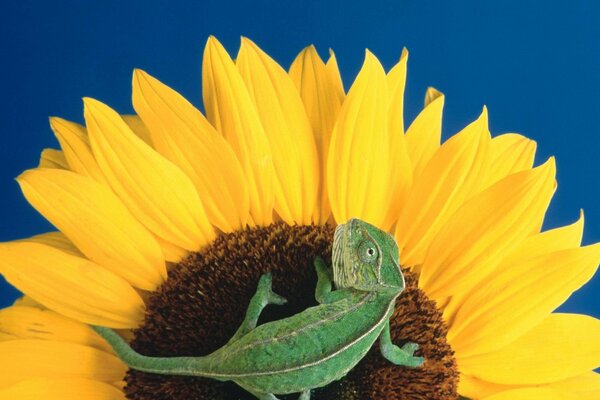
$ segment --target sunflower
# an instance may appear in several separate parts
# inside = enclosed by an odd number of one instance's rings
[[[552,312],[592,277],[600,260],[600,244],[581,246],[583,215],[571,225],[542,231],[543,220],[556,187],[554,158],[534,167],[535,142],[515,133],[490,136],[485,108],[476,120],[441,144],[441,125],[444,95],[431,87],[426,93],[424,109],[405,131],[402,109],[408,51],[388,73],[370,52],[346,95],[333,52],[325,63],[311,46],[302,51],[287,72],[252,42],[244,38],[235,62],[215,38],[209,39],[204,52],[202,75],[205,116],[175,91],[142,70],[133,74],[133,116],[122,116],[98,100],[84,99],[85,127],[59,118],[49,121],[62,150],[44,149],[39,167],[24,172],[17,180],[28,202],[58,230],[0,245],[0,273],[26,295],[0,314],[0,399],[251,399],[250,395],[231,384],[197,378],[154,375],[129,370],[87,324],[117,328],[144,355],[204,355],[223,345],[238,327],[260,275],[273,270],[275,290],[289,299],[287,306],[266,308],[265,321],[293,314],[313,304],[312,292],[316,278],[311,263],[316,255],[330,257],[333,227],[354,216],[395,234],[407,283],[391,321],[393,342],[417,341],[427,362],[418,370],[389,365],[373,350],[344,379],[314,391],[314,399],[585,399],[600,399],[600,376],[592,370],[600,365],[600,322],[590,316]]]

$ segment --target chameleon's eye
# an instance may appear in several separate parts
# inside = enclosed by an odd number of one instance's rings
[[[363,262],[372,262],[377,259],[378,255],[378,250],[376,246],[370,241],[365,241],[360,244],[358,251],[359,256]]]

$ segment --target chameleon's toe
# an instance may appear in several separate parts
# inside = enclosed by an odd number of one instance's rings
[[[268,304],[280,305],[284,304],[288,301],[285,298],[277,294],[272,291],[272,276],[271,271],[261,276],[258,286],[257,291]]]
[[[424,361],[425,361],[424,357],[418,357],[412,356],[407,359],[404,363],[405,366],[412,368],[417,368],[423,365]]]
[[[418,350],[419,346],[417,343],[409,342],[402,346],[402,350],[410,356],[414,356],[413,355],[416,350]]]

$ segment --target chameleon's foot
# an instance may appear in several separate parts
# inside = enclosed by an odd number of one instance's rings
[[[307,391],[302,392],[299,397],[298,400],[310,400],[311,395],[311,391],[309,390],[305,390]]]
[[[266,305],[268,304],[283,305],[288,301],[285,298],[277,294],[272,291],[272,275],[270,272],[261,276],[258,284],[257,289],[255,296],[257,299],[256,301],[262,303]],[[252,302],[256,300],[253,297]]]
[[[419,345],[417,343],[409,342],[404,345],[403,345],[401,349],[410,356],[413,356],[415,351],[419,349]]]

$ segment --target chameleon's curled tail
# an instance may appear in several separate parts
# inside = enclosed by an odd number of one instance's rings
[[[111,346],[118,357],[131,368],[137,370],[144,372],[171,375],[177,375],[196,376],[211,377],[207,363],[208,357],[155,357],[145,356],[133,350],[125,340],[110,328],[95,326],[91,328],[107,341]]]

